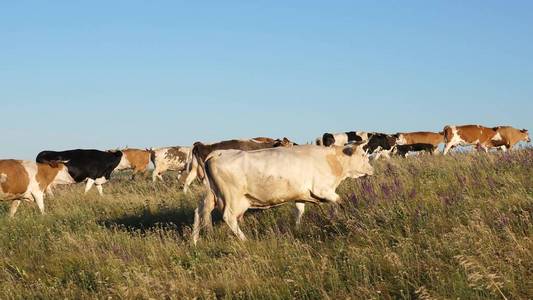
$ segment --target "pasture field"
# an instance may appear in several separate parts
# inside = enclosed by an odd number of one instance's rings
[[[358,180],[346,180],[338,189],[345,202],[337,210],[331,205],[309,206],[299,229],[293,228],[292,205],[246,214],[242,228],[250,241],[240,243],[215,215],[215,231],[207,237],[204,233],[197,247],[190,245],[191,226],[197,199],[205,192],[199,184],[195,186],[191,195],[185,195],[178,189],[177,180],[154,184],[147,179],[126,180],[127,174],[118,176],[104,186],[105,197],[99,197],[94,189],[85,197],[81,185],[56,188],[56,196],[45,201],[47,214],[41,217],[35,204],[22,203],[14,220],[7,217],[9,202],[0,204],[0,299],[58,298],[81,299],[131,299],[242,298],[273,299],[297,298],[308,299],[444,299],[533,299],[533,148],[506,153],[482,153],[399,158],[375,162],[375,176]]]

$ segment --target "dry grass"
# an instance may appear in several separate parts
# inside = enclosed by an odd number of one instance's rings
[[[147,180],[127,181],[121,176],[104,187],[108,195],[100,199],[94,191],[83,197],[81,186],[68,187],[56,192],[56,197],[46,201],[48,214],[40,217],[34,205],[23,204],[14,220],[7,219],[8,202],[0,205],[0,298],[202,298],[302,298],[306,299],[327,298],[402,298],[439,299],[446,298],[479,299],[493,298],[524,299],[533,297],[533,149],[527,149],[508,154],[458,154],[454,156],[428,156],[377,162],[375,177],[362,180],[348,180],[338,189],[345,202],[340,209],[310,207],[300,230],[293,230],[291,206],[248,214],[242,228],[251,240],[244,243],[236,241],[225,224],[218,222],[212,235],[202,239],[197,247],[191,246],[189,239],[195,202],[204,192],[198,185],[192,196],[185,196],[173,182],[153,184]]]

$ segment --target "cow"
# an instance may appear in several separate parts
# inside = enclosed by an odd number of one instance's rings
[[[382,133],[372,132],[367,134],[367,140],[363,141],[363,150],[368,154],[373,156],[373,159],[377,159],[383,156],[390,159],[390,154],[394,152],[396,147],[396,142],[398,138],[399,134],[388,134]]]
[[[334,145],[339,146],[343,146],[349,143],[355,142],[359,142],[363,141],[368,140],[368,135],[366,132],[358,131],[349,131],[351,132],[335,133],[324,133],[322,137],[320,137],[315,140],[315,144],[320,146],[324,146],[328,147]]]
[[[438,146],[442,143],[444,143],[444,132],[411,132],[407,133],[399,133],[397,141],[397,153],[404,156],[410,151],[425,151],[429,153],[434,154],[438,153]]]
[[[352,143],[363,143],[363,149],[375,159],[377,159],[381,156],[390,157],[390,153],[394,151],[398,135],[392,135],[375,132],[353,131],[349,132],[332,134],[330,133],[324,133],[322,137],[315,140],[315,144],[318,145],[328,147],[333,146],[343,146]]]
[[[399,145],[397,144],[393,153],[403,157],[406,157],[409,152],[418,152],[423,151],[430,154],[433,154],[438,152],[438,148],[436,147],[432,144],[416,143],[417,144],[413,144]]]
[[[479,125],[465,125],[459,126],[453,125],[449,125],[444,128],[444,135],[445,147],[443,153],[445,155],[453,148],[460,145],[462,146],[475,145],[487,152],[489,148],[493,147],[493,143],[501,141],[503,136],[496,130],[498,127],[490,128]]]
[[[152,175],[152,179],[154,183],[158,179],[164,181],[161,174],[169,170],[179,171],[178,180],[187,169],[188,164],[189,165],[192,158],[192,151],[191,147],[173,146],[175,147],[152,148],[150,149],[151,155],[151,160],[154,165],[154,169]]]
[[[205,198],[199,201],[195,213],[192,238],[195,245],[198,240],[201,227],[211,226],[210,215],[215,206],[222,211],[224,220],[240,240],[246,240],[245,236],[239,227],[238,221],[249,208],[264,209],[278,206],[290,202],[318,204],[324,202],[338,203],[340,196],[336,193],[336,189],[345,178],[356,178],[373,174],[373,170],[363,149],[360,144],[353,144],[342,147],[337,146],[327,147],[322,147],[314,145],[307,145],[256,150],[252,151],[232,150],[215,151],[208,155],[205,162],[205,173],[210,189]]]
[[[63,163],[66,167],[69,173],[76,183],[86,182],[85,191],[85,195],[95,184],[100,196],[104,195],[102,185],[110,179],[112,173],[119,164],[124,154],[120,151],[106,151],[79,149],[74,150],[60,151],[43,151],[38,154],[36,160],[39,163]]]
[[[521,141],[528,143],[532,142],[531,141],[529,134],[527,129],[523,129],[521,130],[514,128],[510,126],[500,126],[492,128],[500,135],[501,139],[491,140],[490,146],[494,147],[498,147],[504,151],[509,150],[516,144]]]
[[[115,170],[116,171],[128,169],[132,169],[133,173],[131,179],[134,179],[136,175],[140,173],[145,175],[148,168],[150,161],[151,153],[149,150],[133,149],[129,148],[120,150],[123,154],[119,163]]]
[[[259,142],[255,140],[229,140],[211,144],[204,144],[200,142],[196,142],[193,144],[191,165],[187,168],[189,172],[186,178],[183,190],[187,193],[190,185],[194,179],[198,178],[203,181],[204,177],[203,164],[208,155],[215,150],[226,150],[230,149],[245,150],[245,151],[284,146],[291,146],[296,144],[285,137],[282,139],[275,139],[277,140]]]
[[[55,163],[47,164],[24,160],[6,159],[8,160],[0,160],[0,200],[12,200],[9,213],[10,217],[14,216],[22,200],[30,201],[36,203],[41,213],[44,214],[44,194],[48,187],[53,184],[69,184],[75,182],[69,173],[65,165],[60,163]]]

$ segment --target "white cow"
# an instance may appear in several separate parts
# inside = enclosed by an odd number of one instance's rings
[[[237,236],[242,240],[246,239],[238,225],[238,221],[249,208],[264,209],[273,207],[290,202],[303,203],[339,202],[340,196],[335,192],[338,185],[345,179],[349,177],[354,178],[373,174],[373,169],[367,157],[360,144],[353,144],[342,147],[335,146],[329,147],[323,147],[312,145],[297,146],[288,148],[284,147],[258,150],[254,151],[226,150],[214,151],[207,157],[205,165],[206,175],[210,189],[204,199],[200,201],[196,210],[193,231],[193,243],[197,242],[201,227],[211,227],[210,214],[216,205],[223,213],[223,219]]]
[[[162,173],[166,171],[171,170],[180,172],[178,179],[187,169],[187,167],[190,163],[192,157],[191,152],[191,147],[185,147],[177,146],[175,147],[153,148],[150,149],[151,155],[151,160],[154,165],[154,169],[152,175],[152,179],[155,183],[158,177],[162,182],[163,180]]]

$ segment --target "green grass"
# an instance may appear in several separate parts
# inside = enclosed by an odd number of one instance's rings
[[[154,184],[147,180],[128,181],[122,175],[104,186],[105,197],[99,197],[94,189],[85,197],[80,185],[57,189],[55,198],[45,200],[47,215],[40,216],[34,204],[23,203],[14,219],[7,218],[8,202],[0,204],[0,298],[177,298],[255,298],[270,299],[293,298],[313,299],[324,298],[436,299],[449,298],[474,299],[518,299],[533,298],[533,149],[504,154],[459,154],[452,156],[425,156],[376,162],[375,176],[367,179],[345,181],[338,189],[345,203],[337,209],[330,205],[309,207],[299,231],[293,228],[292,204],[271,210],[247,213],[242,228],[250,241],[239,242],[215,215],[215,231],[208,236],[204,235],[196,248],[189,241],[195,201],[204,193],[202,186],[195,186],[192,195],[184,195],[177,187],[177,181]]]

